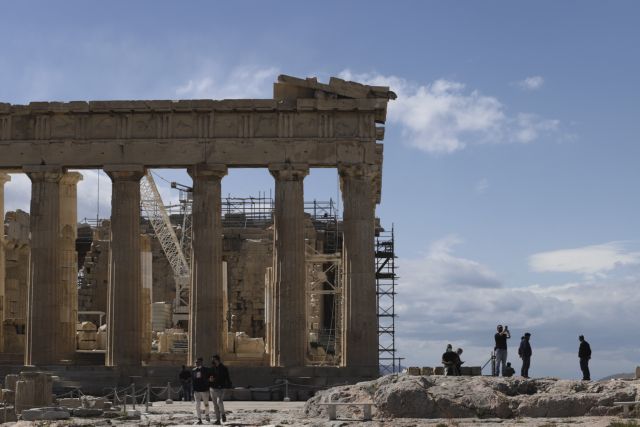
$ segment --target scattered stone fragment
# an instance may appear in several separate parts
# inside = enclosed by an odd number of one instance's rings
[[[81,418],[90,417],[98,417],[103,415],[104,411],[100,409],[90,408],[75,408],[77,409],[73,409],[72,413],[74,417],[83,417]]]
[[[62,420],[70,418],[70,413],[66,410],[62,408],[56,407],[46,407],[42,408],[38,408],[26,409],[22,411],[21,415],[21,419],[26,421],[49,420]]]

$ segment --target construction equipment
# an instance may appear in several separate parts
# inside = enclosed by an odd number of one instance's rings
[[[176,294],[173,304],[173,323],[176,324],[180,321],[187,321],[189,312],[189,289],[191,277],[191,269],[182,247],[181,243],[178,239],[152,175],[148,170],[141,180],[141,206],[147,217],[160,243],[174,274],[176,285]],[[186,237],[187,231],[183,227],[181,239],[184,244],[186,239],[190,243],[190,236]]]

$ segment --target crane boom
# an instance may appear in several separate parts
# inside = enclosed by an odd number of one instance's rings
[[[191,273],[189,264],[182,249],[180,242],[177,237],[154,180],[148,169],[141,181],[141,206],[147,217],[158,239],[170,265],[173,271],[176,283],[176,297],[174,301],[174,320],[183,320],[188,313],[188,291]]]

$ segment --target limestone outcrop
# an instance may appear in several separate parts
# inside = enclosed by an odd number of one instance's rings
[[[308,401],[305,406],[305,413],[309,416],[324,416],[326,409],[320,402],[355,402],[374,401],[378,418],[467,418],[566,417],[612,415],[620,413],[621,409],[613,407],[613,401],[634,401],[640,398],[640,381],[614,380],[603,382],[586,382],[548,378],[536,379],[482,377],[461,377],[390,375],[372,381],[332,388],[321,392]],[[355,406],[346,409],[357,411]]]

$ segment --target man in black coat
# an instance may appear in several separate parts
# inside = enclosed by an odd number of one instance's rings
[[[529,341],[531,334],[527,331],[522,338],[518,352],[520,357],[522,360],[521,376],[525,378],[529,378],[530,361],[532,354],[532,349]]]
[[[209,381],[210,392],[215,412],[216,418],[214,424],[219,425],[221,420],[226,423],[226,418],[224,406],[224,395],[225,389],[231,388],[232,386],[228,368],[222,363],[219,355],[214,355],[212,358],[212,367],[210,372]]]
[[[589,343],[585,340],[583,335],[579,335],[579,342],[580,342],[578,355],[580,362],[580,367],[582,371],[583,375],[583,381],[590,381],[590,373],[588,364],[591,357],[591,349]]]

